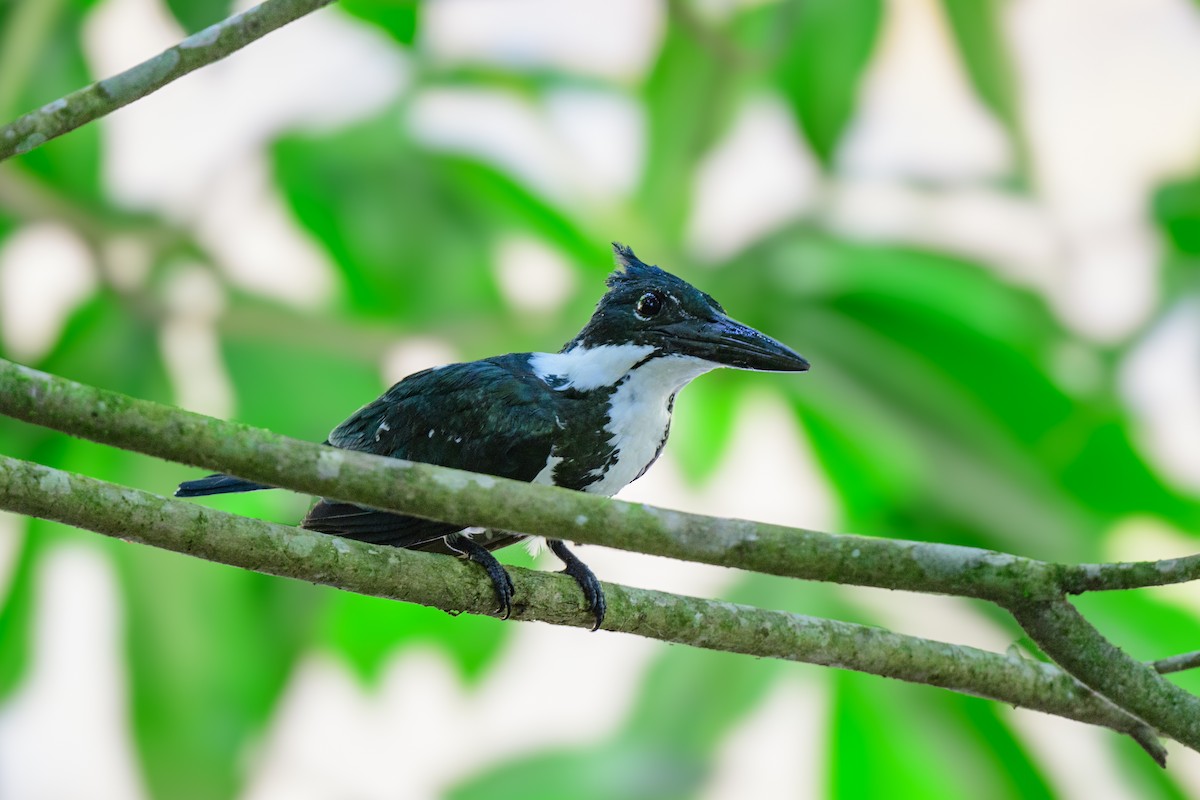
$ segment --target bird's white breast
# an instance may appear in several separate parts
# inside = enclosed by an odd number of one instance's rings
[[[692,379],[720,365],[690,356],[673,355],[652,357],[656,349],[649,345],[626,344],[575,348],[563,353],[537,353],[531,357],[531,367],[539,377],[557,390],[592,391],[615,387],[609,397],[604,429],[614,450],[612,459],[591,474],[599,478],[584,487],[584,491],[611,496],[639,476],[656,457],[669,429],[672,397]],[[534,479],[534,483],[552,483],[555,469],[564,460],[553,450],[545,467]]]
[[[612,345],[592,348],[579,347],[565,353],[537,353],[531,359],[531,367],[542,380],[559,390],[589,391],[616,386],[609,398],[604,429],[614,450],[613,459],[594,473],[599,479],[583,488],[586,492],[611,496],[638,477],[656,457],[668,433],[672,398],[688,381],[720,365],[697,358],[682,356],[661,356],[638,364],[654,352],[654,348],[642,345]],[[545,465],[534,479],[534,483],[553,484],[556,469],[565,459],[553,448]],[[540,537],[535,537],[526,546],[536,556],[544,542]]]
[[[718,366],[711,362],[689,356],[663,356],[651,360],[634,370],[619,385],[609,400],[608,421],[604,428],[610,435],[609,443],[615,448],[615,461],[602,472],[599,480],[585,487],[586,492],[611,496],[638,477],[657,455],[666,437],[669,428],[672,397],[692,379]]]

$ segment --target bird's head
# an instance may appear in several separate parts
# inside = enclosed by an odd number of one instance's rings
[[[653,346],[660,354],[695,357],[719,365],[741,369],[767,371],[804,371],[810,367],[807,361],[785,345],[731,318],[714,298],[681,279],[659,268],[640,261],[629,247],[614,243],[613,247],[619,267],[607,280],[608,292],[601,298],[590,321],[566,349],[577,346],[592,347],[629,344]]]

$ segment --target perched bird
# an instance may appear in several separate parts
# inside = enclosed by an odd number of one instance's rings
[[[642,263],[630,248],[614,243],[618,268],[607,280],[608,288],[585,327],[557,353],[515,353],[425,370],[406,377],[331,431],[327,445],[610,496],[643,474],[658,457],[666,443],[675,396],[692,379],[719,366],[762,371],[805,371],[809,363],[783,344],[730,318],[714,298],[662,269]],[[505,618],[511,610],[513,582],[490,551],[528,538],[517,532],[473,529],[322,498],[301,522],[304,528],[376,544],[453,554],[480,564],[490,577]],[[605,598],[596,576],[558,539],[547,544],[579,584],[598,629],[605,615]],[[214,475],[181,484],[175,495],[189,497],[272,488],[230,476]]]

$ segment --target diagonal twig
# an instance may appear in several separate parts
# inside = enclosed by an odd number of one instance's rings
[[[89,122],[93,121],[153,92],[188,73],[221,59],[280,27],[329,4],[335,0],[267,0],[260,5],[230,17],[190,36],[159,54],[121,73],[77,90],[24,115],[0,128],[0,161],[26,152]]]
[[[1188,670],[1200,667],[1200,651],[1194,651],[1162,659],[1149,663],[1148,666],[1160,674],[1169,674]]]

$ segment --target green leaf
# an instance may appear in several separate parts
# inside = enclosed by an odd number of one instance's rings
[[[618,731],[593,746],[531,753],[468,778],[450,793],[457,800],[488,797],[575,798],[679,798],[696,796],[712,769],[715,752],[738,723],[758,705],[778,678],[797,667],[774,660],[755,660],[728,653],[678,647],[661,649],[641,684],[630,715]],[[827,594],[824,587],[761,576],[747,576],[729,593],[732,600],[776,607],[798,597]]]
[[[640,226],[623,235],[647,251],[671,255],[667,244],[680,241],[689,213],[690,188],[698,162],[716,142],[731,120],[735,109],[736,91],[735,71],[715,59],[712,54],[677,24],[669,25],[657,60],[642,89],[647,115],[647,140],[646,165],[636,199],[634,222]]]
[[[200,798],[236,796],[241,782],[240,770],[251,744],[262,734],[308,630],[312,610],[320,597],[316,588],[141,547],[124,546],[117,552],[128,602],[131,679],[135,728],[152,794],[157,797]]]
[[[81,45],[80,34],[85,8],[72,7],[59,16],[48,40],[40,47],[27,81],[18,94],[16,105],[21,112],[30,111],[91,83],[92,79]],[[100,182],[100,125],[86,125],[65,136],[52,140],[15,159],[14,164],[39,176],[76,200],[99,205],[102,192]]]
[[[366,684],[372,685],[377,682],[389,660],[402,648],[418,644],[432,644],[445,653],[458,665],[464,678],[478,681],[499,654],[511,628],[489,618],[467,615],[452,618],[442,610],[341,592],[333,595],[325,611],[319,640],[345,660]]]
[[[855,531],[891,531],[894,518],[918,493],[922,465],[920,437],[916,433],[894,424],[881,400],[851,381],[825,374],[819,380],[836,382],[825,391],[797,390],[804,398],[795,401],[796,414],[831,484],[835,489]]]
[[[383,119],[326,137],[283,139],[273,149],[278,181],[301,223],[313,232],[343,271],[352,310],[377,316],[412,320],[416,324],[445,313],[469,314],[475,308],[496,303],[487,269],[487,247],[480,220],[446,187],[428,161],[415,158],[412,148],[401,140],[397,119]]]
[[[874,677],[848,673],[835,674],[834,708],[832,712],[830,795],[840,797],[969,797],[978,798],[1051,797],[1055,796],[1027,752],[996,715],[995,704],[930,688],[880,681]]]
[[[942,4],[966,71],[980,98],[1011,132],[1020,130],[1017,85],[1015,71],[1005,43],[1002,25],[1003,3],[993,0],[942,0]]]
[[[1174,247],[1181,253],[1193,256],[1200,255],[1200,176],[1167,183],[1160,187],[1154,196],[1152,205],[1154,217],[1163,228]]]
[[[824,164],[831,165],[841,136],[854,113],[859,85],[869,59],[880,24],[882,9],[880,0],[807,0],[788,9],[793,16],[785,50],[775,68],[775,80],[789,103],[813,151]]]
[[[187,33],[194,33],[218,22],[231,15],[233,8],[233,0],[165,0],[171,13]]]
[[[387,32],[393,39],[404,45],[411,45],[415,41],[419,18],[419,4],[414,0],[343,0],[338,5],[342,10],[358,18],[373,24]]]
[[[706,771],[712,755],[732,727],[756,706],[782,670],[791,666],[771,660],[751,660],[731,653],[676,648],[666,651],[654,665],[642,684],[641,692],[627,725],[628,735],[673,751],[678,764],[691,764],[694,771]],[[677,713],[680,708],[691,708],[691,713],[684,715]]]
[[[124,306],[123,299],[111,290],[103,289],[78,307],[65,324],[58,343],[39,367],[46,371],[86,383],[148,399],[168,400],[170,395],[166,376],[158,357],[157,332],[149,319],[140,316]],[[113,358],[112,353],[121,353],[121,358]]]
[[[0,607],[0,699],[6,699],[23,679],[29,661],[32,631],[33,591],[33,579],[49,538],[43,534],[46,523],[29,519],[20,534],[22,538]]]
[[[486,220],[493,236],[501,233],[519,231],[538,238],[552,245],[577,263],[590,264],[600,262],[606,273],[612,259],[608,244],[601,236],[599,241],[580,226],[580,222],[548,202],[537,197],[532,191],[498,169],[470,158],[425,154],[424,158],[433,159],[442,172],[442,180],[458,195],[477,205],[479,217]]]
[[[601,747],[584,750],[551,750],[520,759],[513,759],[458,785],[447,796],[453,800],[492,800],[496,798],[521,798],[525,800],[610,800],[614,798],[633,800],[660,800],[695,797],[703,776],[704,765],[682,758],[662,743],[649,743],[637,740],[610,741]]]
[[[235,391],[238,419],[285,434],[321,442],[335,426],[361,406],[377,397],[386,387],[382,385],[378,364],[363,360],[351,352],[343,354],[327,353],[249,338],[227,336],[222,339],[222,352]]]
[[[393,112],[329,136],[284,139],[274,147],[275,165],[282,187],[300,222],[316,236],[338,265],[345,282],[350,311],[387,320],[393,330],[456,331],[455,338],[478,327],[482,334],[474,337],[489,355],[499,351],[493,330],[484,332],[489,319],[513,330],[515,322],[498,289],[493,269],[497,247],[507,236],[526,235],[547,243],[573,262],[611,263],[604,246],[582,232],[574,220],[498,169],[471,159],[426,151],[405,138]]]
[[[749,251],[717,275],[714,293],[733,308],[739,292],[762,299],[747,322],[792,344],[812,359],[813,372],[785,384],[853,524],[864,532],[954,541],[1063,560],[1099,559],[1101,534],[1123,514],[1156,513],[1187,530],[1200,525],[1200,508],[1162,484],[1131,445],[1127,422],[1115,400],[1115,377],[1107,360],[1097,353],[1098,385],[1087,393],[1068,394],[1049,372],[1058,348],[1070,340],[1039,300],[976,266],[932,253],[844,242],[796,228]]]
[[[1029,154],[1020,114],[1019,94],[1016,72],[1006,44],[1003,27],[1004,3],[995,0],[941,0],[961,59],[976,93],[1004,127],[1015,150],[1019,176],[1026,181],[1030,173]]]
[[[632,716],[620,732],[593,747],[535,753],[470,777],[450,794],[457,799],[511,796],[542,798],[576,797],[589,798],[669,798],[694,796],[711,769],[712,755],[731,727],[758,703],[782,666],[779,662],[751,660],[731,654],[675,647],[662,653],[644,681]],[[688,714],[678,713],[681,708],[690,709]]]
[[[352,308],[362,313],[409,321],[418,327],[445,316],[465,316],[498,306],[499,299],[489,269],[490,246],[489,219],[472,197],[464,196],[454,189],[438,157],[422,153],[403,140],[395,117],[383,118],[325,138],[285,139],[274,146],[276,169],[281,186],[301,222],[318,237],[343,271]]]
[[[741,387],[745,385],[734,377],[719,372],[693,383],[676,400],[671,425],[670,450],[674,460],[681,468],[686,478],[695,483],[703,482],[717,469],[732,440],[738,402],[741,398]]]

